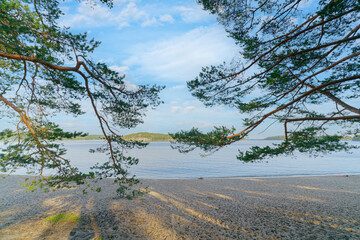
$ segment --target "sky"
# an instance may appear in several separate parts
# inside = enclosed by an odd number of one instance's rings
[[[87,32],[90,38],[101,41],[101,45],[97,48],[92,56],[93,60],[107,63],[110,68],[126,75],[125,81],[135,84],[158,84],[166,87],[160,94],[161,100],[165,102],[154,110],[149,110],[144,118],[144,123],[132,129],[120,129],[120,133],[124,135],[137,132],[171,133],[196,127],[205,132],[210,130],[215,126],[235,127],[239,132],[243,129],[242,119],[250,116],[238,113],[235,109],[222,106],[208,108],[190,94],[186,86],[186,82],[195,78],[200,72],[202,67],[219,64],[241,57],[239,53],[240,49],[231,38],[227,37],[224,27],[217,22],[216,17],[203,10],[194,0],[154,0],[150,1],[142,0],[114,0],[114,7],[110,9],[106,6],[89,1],[64,0],[60,2],[61,9],[65,14],[59,21],[59,25],[69,27],[71,32],[78,33]],[[75,118],[71,115],[61,114],[52,119],[67,131],[82,131],[91,134],[101,134],[97,118],[92,112],[91,105],[87,104],[84,109],[89,113]],[[255,129],[248,138],[263,138],[268,136],[283,135],[283,127],[279,124],[269,126],[272,122],[268,122]],[[305,9],[311,7],[312,0],[302,2],[301,8]],[[328,108],[322,105],[322,109]]]
[[[154,110],[149,110],[144,118],[144,123],[132,129],[123,129],[119,132],[124,135],[137,132],[172,133],[182,130],[188,130],[195,126],[205,132],[210,130],[215,126],[234,127],[240,131],[242,130],[242,119],[249,116],[239,114],[236,110],[221,106],[208,108],[190,94],[186,86],[186,82],[195,78],[200,72],[202,67],[219,64],[239,57],[239,48],[232,39],[228,37],[222,25],[217,22],[216,17],[203,10],[194,0],[169,1],[161,0],[146,1],[136,0],[115,0],[112,10],[104,5],[83,1],[82,2],[67,0],[60,5],[65,15],[58,21],[61,26],[70,27],[70,31],[77,33],[86,31],[90,37],[102,42],[100,46],[92,56],[95,61],[101,61],[107,63],[110,68],[125,74],[125,80],[135,84],[157,84],[167,86],[160,94],[161,100],[165,102]],[[97,120],[88,106],[89,113],[76,118],[70,115],[60,115],[54,119],[60,126],[69,131],[83,131],[92,134],[101,134]],[[263,132],[268,126],[264,125],[255,131],[250,138],[261,138],[274,135],[282,135],[283,130],[279,127],[273,127]]]

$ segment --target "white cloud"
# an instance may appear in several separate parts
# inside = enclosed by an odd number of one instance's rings
[[[112,15],[108,7],[91,2],[80,2],[80,6],[78,8],[78,13],[81,14],[85,15],[88,17],[94,18],[97,19],[106,19],[110,17]]]
[[[135,1],[117,0],[119,1],[115,1],[115,5],[113,9],[110,9],[106,6],[92,2],[88,1],[84,1],[80,3],[75,13],[71,14],[66,14],[61,20],[60,25],[70,27],[79,27],[90,26],[94,27],[103,26],[115,26],[119,29],[130,26],[134,24],[139,24],[144,27],[159,25],[162,23],[173,23],[174,21],[173,17],[169,14],[165,14],[158,16],[153,16],[148,12],[139,8]],[[69,8],[63,7],[64,12],[67,13],[69,12]]]
[[[298,18],[294,17],[290,17],[289,19],[292,24],[298,24]]]
[[[80,3],[77,9],[77,13],[75,14],[69,14],[65,15],[65,16],[60,23],[60,25],[70,27],[82,25],[81,26],[87,25],[88,26],[99,26],[105,20],[112,18],[112,14],[111,13],[107,7],[90,2],[85,2],[85,1]]]
[[[214,17],[210,15],[210,13],[204,10],[199,6],[201,5],[194,5],[194,7],[185,7],[183,6],[175,7],[175,10],[179,11],[183,21],[187,23],[193,23],[197,22],[206,21],[213,19]]]
[[[171,106],[170,111],[172,113],[183,114],[181,115],[185,114],[189,114],[195,111],[195,110],[199,110],[202,109],[192,105],[190,106]]]
[[[160,25],[164,25],[161,23],[174,23],[174,20],[172,16],[168,14],[164,14],[166,15],[161,15],[159,18],[153,17],[150,18],[147,14],[145,18],[146,19],[142,22],[141,26],[144,27]]]
[[[90,19],[83,15],[67,15],[67,17],[62,20],[59,24],[61,26],[67,27],[71,27],[82,24],[83,23],[87,25],[90,25]]]
[[[127,66],[120,66],[115,65],[111,66],[108,68],[112,70],[120,73],[123,74],[128,70],[129,70],[129,67]]]
[[[174,23],[174,18],[169,14],[163,14],[165,15],[161,15],[159,18],[159,21],[163,22]]]
[[[158,23],[157,19],[154,17],[150,18],[149,18],[142,23],[141,26],[144,27],[157,25]]]
[[[174,90],[185,89],[186,86],[184,85],[177,85],[175,86],[174,86],[170,89]]]
[[[300,2],[298,6],[299,9],[302,9],[310,7],[313,2],[313,0],[304,0]]]
[[[203,120],[199,120],[195,122],[194,121],[184,120],[185,121],[180,121],[177,123],[180,127],[184,127],[187,131],[188,130],[193,127],[201,129],[209,129],[209,130],[214,127],[215,124],[214,123]]]
[[[139,87],[137,85],[130,82],[126,80],[124,80],[125,86],[126,86],[126,90],[131,91],[135,91],[139,90]]]
[[[130,69],[129,68],[128,66],[122,66],[112,65],[114,66],[110,66],[109,69],[110,69],[117,72],[121,74],[125,74],[126,71]],[[124,80],[126,90],[132,91],[136,91],[140,89],[139,88],[137,85],[130,82],[126,80]]]
[[[185,107],[183,111],[185,112],[183,113],[189,113],[193,112],[196,108],[195,106],[188,106],[186,107]]]
[[[136,22],[141,20],[142,19],[147,17],[147,13],[145,11],[139,10],[136,4],[137,3],[131,2],[117,15],[112,19],[119,24],[118,27],[121,28],[126,26],[130,26],[130,22]]]
[[[203,106],[202,102],[196,100],[181,102],[174,101],[169,104],[166,104],[167,108],[170,108],[170,112],[178,114],[173,116],[177,116],[181,115],[182,117],[186,116],[190,116],[196,114],[200,114],[204,113],[205,117],[207,113],[208,114],[213,111],[216,115],[218,112],[222,112],[227,111],[223,108],[216,107],[212,110]]]
[[[139,72],[155,76],[160,80],[179,82],[184,82],[193,79],[200,72],[202,67],[213,64],[219,64],[228,59],[231,59],[235,56],[236,50],[234,42],[230,39],[226,37],[226,33],[221,26],[201,27],[194,29],[183,35],[177,36],[170,39],[157,42],[149,42],[138,45],[131,50],[132,56],[123,63],[129,66],[136,66],[140,67]]]
[[[180,111],[182,109],[178,106],[172,106],[170,110],[171,113],[176,113]]]
[[[72,122],[60,122],[58,123],[61,127],[69,129],[75,129],[81,127],[81,124],[80,123]]]

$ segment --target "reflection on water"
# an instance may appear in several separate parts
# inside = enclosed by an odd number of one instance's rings
[[[141,178],[182,178],[205,177],[264,176],[311,175],[336,174],[349,174],[360,173],[360,149],[355,149],[352,154],[342,153],[333,153],[322,157],[312,158],[305,154],[297,154],[296,157],[277,157],[261,163],[243,163],[236,159],[238,149],[245,150],[254,145],[264,146],[275,142],[271,140],[247,140],[229,146],[209,156],[205,157],[200,157],[200,151],[195,151],[185,154],[181,154],[171,148],[169,142],[157,142],[151,143],[145,149],[129,151],[128,155],[140,158],[139,165],[130,167],[130,172]],[[74,166],[78,167],[81,171],[89,171],[90,166],[98,162],[103,162],[106,158],[105,154],[95,153],[89,153],[89,148],[95,148],[101,145],[102,141],[96,140],[87,141],[68,141],[63,143],[68,150],[67,158],[71,160]],[[19,170],[15,174],[24,174],[26,170]],[[360,145],[360,142],[351,142],[351,144]]]

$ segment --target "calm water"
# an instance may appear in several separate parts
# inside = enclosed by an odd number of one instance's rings
[[[305,154],[297,154],[296,157],[278,157],[259,163],[242,163],[235,158],[238,152],[238,149],[245,150],[254,145],[264,146],[275,142],[271,140],[247,140],[227,147],[205,158],[201,157],[199,151],[194,151],[187,154],[181,154],[171,148],[169,143],[165,142],[157,142],[151,143],[145,149],[137,150],[130,150],[129,155],[137,157],[140,159],[139,165],[130,167],[130,172],[141,178],[183,178],[204,177],[269,176],[310,175],[341,174],[360,174],[360,149],[353,150],[353,154],[341,153],[333,153],[322,157],[312,158]],[[95,140],[93,141],[72,141],[64,142],[65,147],[68,149],[67,158],[72,160],[74,166],[78,167],[81,171],[89,171],[89,168],[97,162],[101,162],[106,158],[104,154],[96,153],[89,153],[88,149],[97,147],[101,145],[102,141]],[[26,170],[18,170],[15,174],[25,174]],[[351,144],[360,145],[360,142],[351,142]]]

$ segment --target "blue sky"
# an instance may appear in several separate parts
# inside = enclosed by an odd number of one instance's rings
[[[122,134],[142,131],[166,133],[197,127],[205,131],[209,130],[214,126],[224,125],[229,127],[234,126],[241,129],[241,116],[234,110],[222,107],[206,108],[198,100],[191,96],[186,87],[186,81],[193,79],[197,76],[203,66],[220,64],[225,60],[230,60],[237,55],[238,49],[232,39],[228,38],[222,26],[218,24],[215,17],[202,10],[201,6],[194,1],[151,1],[129,0],[115,0],[114,8],[110,9],[103,5],[95,5],[84,2],[68,1],[61,4],[62,9],[66,15],[59,21],[60,24],[69,27],[74,32],[88,32],[90,36],[102,42],[101,46],[94,52],[93,59],[105,62],[113,69],[126,74],[126,80],[135,84],[158,84],[167,86],[161,93],[161,99],[165,102],[155,110],[148,111],[143,123],[134,129],[126,129],[121,131]],[[100,133],[96,119],[90,113],[75,119],[71,116],[60,116],[58,120],[61,126],[68,130],[82,130],[93,134]]]
[[[114,7],[110,9],[104,5],[99,5],[86,1],[65,0],[60,6],[65,14],[59,21],[60,25],[70,27],[71,32],[88,32],[89,36],[103,42],[92,56],[95,61],[106,62],[112,69],[126,74],[126,81],[135,84],[157,84],[166,86],[160,95],[164,103],[154,110],[149,110],[144,118],[144,123],[133,129],[121,129],[120,134],[126,134],[143,131],[161,133],[171,133],[196,127],[204,131],[209,131],[215,126],[223,125],[229,127],[234,126],[237,130],[242,131],[242,119],[249,116],[239,114],[236,110],[220,106],[212,108],[207,108],[195,98],[191,96],[186,87],[186,82],[195,78],[204,66],[216,65],[234,58],[239,59],[239,49],[231,38],[228,38],[223,26],[217,23],[216,16],[211,15],[193,0],[174,0],[170,1],[160,0],[147,1],[143,0],[114,0]],[[68,131],[81,131],[93,134],[101,134],[98,123],[89,103],[84,105],[88,113],[77,118],[70,115],[58,115],[54,120]],[[282,124],[273,125],[269,128],[270,120],[256,129],[249,137],[254,138],[261,138],[276,135],[283,135]],[[301,8],[310,8],[312,0],[303,2]],[[329,103],[318,107],[318,110],[330,109]],[[4,127],[11,127],[6,122]]]

